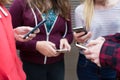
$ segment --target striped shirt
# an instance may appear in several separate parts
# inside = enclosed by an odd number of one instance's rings
[[[91,36],[90,40],[95,39],[100,36],[102,36],[114,34],[118,32],[120,32],[120,3],[117,4],[117,5],[111,8],[102,10],[96,10],[94,11],[94,15],[93,15],[90,27],[90,31],[92,32],[92,38]],[[85,26],[85,22],[83,16],[83,11],[84,5],[79,5],[75,10],[75,21],[76,27],[83,26]]]

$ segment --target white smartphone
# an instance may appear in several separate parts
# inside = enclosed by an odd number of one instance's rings
[[[79,48],[83,50],[89,49],[88,48],[84,46],[77,43],[75,45]]]
[[[66,49],[65,49],[57,49],[56,52],[61,53],[65,53],[70,51]]]

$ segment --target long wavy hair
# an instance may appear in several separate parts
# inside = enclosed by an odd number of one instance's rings
[[[56,12],[54,13],[58,13],[67,20],[71,19],[70,18],[70,14],[69,16],[70,12],[70,4],[68,0],[50,0],[50,1],[52,5],[52,9]],[[34,8],[34,4],[35,5],[39,8],[42,13],[48,13],[46,12],[50,9],[48,9],[48,5],[46,4],[47,0],[26,0],[30,2],[33,8]]]
[[[84,3],[84,15],[86,27],[88,30],[90,27],[90,26],[93,15],[94,10],[95,0],[85,0]]]
[[[0,4],[5,5],[6,4],[10,4],[12,0],[0,0]]]

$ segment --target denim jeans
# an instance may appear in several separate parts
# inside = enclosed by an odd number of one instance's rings
[[[101,68],[96,65],[96,64],[91,62],[90,60],[86,59],[84,55],[82,54],[80,54],[79,57],[77,67],[77,71],[78,79],[81,80],[116,80],[116,71],[109,67],[101,67]]]

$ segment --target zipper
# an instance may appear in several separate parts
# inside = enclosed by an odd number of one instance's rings
[[[44,64],[48,63],[47,62],[47,56],[45,56],[44,59]],[[47,32],[46,40],[49,41],[49,33]]]
[[[8,15],[6,11],[5,13],[5,11],[0,5],[0,10],[4,15],[5,16],[7,17]],[[0,17],[1,18],[2,18],[1,14]]]
[[[49,41],[49,36],[55,24],[58,17],[59,16],[57,16],[49,32],[47,32],[47,29],[46,24],[44,24],[47,36],[46,37],[46,41]],[[45,56],[44,59],[44,64],[48,63],[47,62],[47,56]],[[44,17],[42,16],[41,14],[42,18]]]
[[[68,29],[67,26],[67,22],[65,22],[65,32],[63,36],[63,38],[65,38],[67,34]]]
[[[58,16],[58,14],[49,32],[47,32],[47,28],[45,23],[44,23],[46,34],[46,41],[49,41],[49,36],[57,20]],[[36,26],[38,22],[37,20],[37,17],[32,7],[31,6],[30,2],[29,1],[29,5],[33,14],[33,17],[34,15]],[[38,8],[34,5],[37,10],[40,14],[42,18],[43,20],[44,18],[42,15],[42,14]],[[45,56],[44,59],[44,64],[48,63],[47,62],[47,56]]]
[[[49,36],[58,18],[58,14],[49,32],[47,32],[47,28],[45,23],[44,23],[46,34],[46,41],[49,41]],[[29,5],[33,14],[33,17],[34,15],[36,26],[38,22],[37,20],[37,17],[32,7],[31,6],[30,2]],[[64,39],[66,35],[68,30],[67,26],[67,22],[65,22],[65,32],[63,36]],[[34,5],[37,10],[40,14],[43,20],[44,20],[44,16],[43,18],[42,14],[38,8]],[[44,59],[44,64],[48,63],[47,62],[47,56],[45,56]]]

